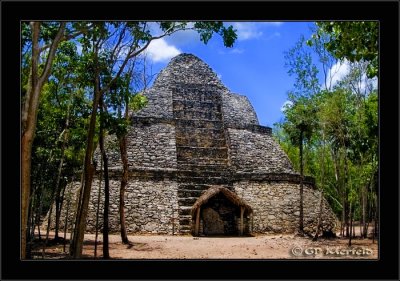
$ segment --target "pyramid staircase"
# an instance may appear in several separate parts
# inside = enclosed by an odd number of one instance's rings
[[[178,87],[173,89],[173,114],[176,125],[176,142],[178,170],[178,175],[177,179],[178,183],[179,224],[181,233],[187,233],[191,231],[191,224],[192,218],[190,212],[193,205],[203,191],[207,190],[212,185],[223,185],[232,189],[232,185],[228,180],[226,175],[230,166],[228,156],[228,149],[222,116],[222,105],[221,96],[215,89],[201,85],[186,85],[183,87]]]

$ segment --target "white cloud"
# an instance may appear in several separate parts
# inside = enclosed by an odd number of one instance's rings
[[[350,64],[352,63],[347,60],[343,60],[345,61],[339,61],[331,67],[331,68],[328,72],[326,84],[328,87],[332,87],[349,74],[351,70],[352,65]],[[366,73],[362,73],[362,75],[360,79],[356,81],[353,81],[352,84],[354,88],[360,90],[358,91],[364,92],[368,88],[372,87],[373,88],[377,88],[377,80],[376,78],[372,79],[368,79],[366,75]]]
[[[285,22],[262,22],[262,24],[270,26],[280,26]]]
[[[266,40],[270,40],[277,37],[280,37],[282,35],[278,32],[274,32],[274,33],[267,37]]]
[[[169,45],[163,38],[152,41],[150,44],[147,48],[146,51],[147,56],[154,62],[164,62],[181,53],[181,51],[174,46],[173,45]]]
[[[346,60],[342,61],[339,61],[331,67],[327,74],[326,81],[326,85],[329,87],[334,86],[334,85],[348,74],[350,70],[350,62]]]
[[[234,48],[232,49],[228,49],[230,50],[224,49],[220,49],[218,50],[218,54],[222,55],[233,54],[241,54],[245,52],[244,49],[238,48]]]
[[[235,48],[229,51],[231,52],[228,53],[235,54],[241,54],[245,51],[243,49]]]
[[[235,30],[236,29],[237,30],[238,40],[246,40],[258,38],[262,36],[263,32],[258,29],[258,25],[256,23],[252,22],[236,22],[232,24]]]
[[[288,100],[286,101],[285,101],[282,105],[280,109],[281,112],[284,112],[285,111],[293,105],[293,102],[292,102]]]

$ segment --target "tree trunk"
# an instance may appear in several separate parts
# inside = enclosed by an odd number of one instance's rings
[[[347,148],[344,146],[345,151],[344,152],[344,186],[343,186],[345,197],[344,195],[346,205],[348,205],[349,204],[348,199],[348,187],[347,189],[348,181],[348,174],[347,155],[347,151],[346,153]],[[348,212],[346,212],[346,235],[349,236],[350,234],[350,228],[349,230],[350,225],[349,220],[350,220],[351,212],[350,207]]]
[[[94,258],[96,258],[97,257],[98,231],[99,213],[100,211],[100,207],[101,189],[102,182],[103,166],[103,157],[101,153],[100,173],[99,176],[99,186],[98,190],[97,207],[96,213],[95,232],[95,243],[94,254]]]
[[[59,240],[59,226],[61,217],[61,213],[63,205],[65,193],[66,187],[68,185],[64,184],[62,191],[62,195],[56,197],[56,207],[55,230],[55,240]]]
[[[367,196],[366,191],[366,187],[363,187],[362,192],[362,221],[363,229],[362,233],[360,230],[360,235],[362,238],[366,238],[367,223],[366,218],[366,209],[367,201],[366,203]]]
[[[84,183],[81,190],[82,196],[81,201],[78,205],[76,216],[76,223],[73,237],[70,249],[70,256],[74,258],[81,258],[83,247],[83,242],[89,203],[91,189],[93,176],[95,170],[94,166],[91,162],[92,157],[94,148],[94,142],[93,144],[95,130],[97,111],[99,101],[101,94],[98,88],[98,81],[94,84],[96,84],[92,111],[88,133],[86,148],[84,171]]]
[[[100,121],[100,139],[99,137],[100,148],[103,160],[104,168],[104,181],[105,185],[104,192],[105,192],[104,197],[104,203],[103,226],[103,259],[110,259],[109,252],[109,239],[108,235],[109,229],[109,186],[108,163],[108,158],[104,146],[104,129],[103,125],[104,125],[102,118],[103,108],[103,102],[101,97],[100,102],[100,110],[101,114]]]
[[[65,219],[64,225],[63,246],[63,251],[65,254],[66,250],[66,234],[68,230],[69,215],[69,211],[71,202],[71,192],[69,191],[67,198],[67,203]],[[69,187],[72,187],[72,183],[71,181],[71,186]]]
[[[300,151],[300,206],[299,225],[299,230],[300,234],[303,234],[304,232],[304,227],[303,220],[304,222],[303,216],[304,218],[303,207],[303,175],[304,177],[303,170],[303,131],[301,131],[300,134],[300,147],[299,145]]]
[[[125,244],[129,244],[129,241],[127,235],[125,219],[124,201],[125,199],[125,190],[128,183],[128,167],[127,146],[127,138],[125,134],[124,136],[119,140],[121,157],[123,165],[123,170],[120,189],[119,202],[120,222],[122,243]]]
[[[31,76],[29,80],[28,90],[23,108],[22,117],[21,161],[21,258],[26,259],[26,241],[29,205],[31,182],[30,183],[32,145],[33,143],[36,127],[40,93],[44,84],[47,80],[50,73],[56,50],[64,32],[66,22],[62,22],[56,36],[52,42],[42,74],[39,76],[39,63],[40,49],[39,45],[40,23],[38,22],[31,22],[32,32],[32,57]]]
[[[349,240],[348,245],[350,248],[352,239],[353,234],[352,236],[353,222],[353,214],[352,205],[350,202],[349,211],[349,215],[350,225]]]
[[[59,238],[58,234],[59,230],[59,224],[61,212],[62,203],[66,186],[64,186],[62,193],[62,198],[60,198],[60,188],[59,188],[62,171],[62,167],[64,162],[65,153],[65,149],[67,144],[68,138],[69,123],[70,115],[70,106],[68,103],[67,109],[67,113],[65,127],[63,131],[63,140],[61,148],[61,157],[56,186],[58,188],[56,194],[55,202],[56,206],[56,210],[55,231],[55,240],[58,240]]]

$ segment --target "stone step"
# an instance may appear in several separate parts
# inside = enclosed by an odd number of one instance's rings
[[[197,201],[198,197],[178,197],[178,204],[181,206],[191,206]]]
[[[181,189],[181,187],[179,187],[178,192],[178,198],[195,197],[196,199],[201,196],[204,191],[209,187],[207,185],[207,188],[202,187],[201,189],[200,187],[197,189]]]
[[[179,138],[191,138],[195,136],[201,136],[206,139],[212,138],[219,139],[225,139],[225,134],[224,130],[219,129],[207,128],[202,128],[190,127],[182,128],[178,127],[180,128],[176,128],[176,137]]]
[[[183,89],[185,88],[178,88],[180,89],[175,89],[173,93],[173,100],[191,100],[209,102],[216,102],[221,101],[221,98],[220,94],[213,91],[205,90],[197,88]]]
[[[214,121],[220,121],[222,118],[222,113],[220,112],[210,110],[206,111],[196,110],[175,110],[173,113],[174,118],[185,120],[193,120]]]
[[[179,222],[180,227],[185,226],[190,226],[192,222],[192,218],[190,217],[191,218],[186,218],[180,217]]]
[[[225,138],[218,138],[211,135],[187,135],[179,137],[176,137],[176,145],[182,147],[188,147],[186,146],[193,147],[226,147],[226,142]]]
[[[226,167],[229,163],[229,160],[225,158],[219,158],[201,157],[185,158],[187,157],[178,156],[178,160],[177,163],[179,167],[183,168],[186,166],[207,166],[211,168],[211,169],[216,168],[219,166],[222,168],[226,169]]]
[[[212,166],[218,166],[225,167],[225,169],[228,169],[228,159],[222,158],[190,158],[179,156],[178,157],[178,166],[181,167],[181,170],[185,168],[189,171],[193,169],[189,166],[207,166],[210,168],[208,169],[201,169],[205,171],[216,172],[217,172],[212,169],[216,168]],[[224,171],[219,169],[218,171],[219,172]]]
[[[231,172],[230,170],[222,171],[216,171],[212,170],[208,171],[184,171],[180,172],[178,169],[177,173],[177,177],[179,178],[202,177],[231,177]]]
[[[204,128],[216,130],[222,130],[224,129],[224,125],[222,121],[220,120],[191,120],[179,119],[175,119],[176,129],[176,131],[186,130],[191,127],[198,128]]]
[[[228,168],[226,163],[222,164],[205,164],[201,165],[197,164],[188,164],[184,163],[186,164],[178,164],[178,168],[181,170],[190,171],[206,171],[204,172],[213,171],[225,172]]]
[[[191,181],[189,182],[204,184],[221,185],[225,185],[229,184],[229,179],[228,179],[225,177],[192,177],[188,178],[182,177],[177,177],[177,181],[180,182],[186,182]]]
[[[192,182],[188,182],[186,183],[180,183],[178,186],[178,192],[181,191],[196,191],[201,193],[211,187],[210,186],[209,184],[194,183]],[[192,197],[196,197],[197,195],[196,196],[192,196]]]
[[[214,110],[220,112],[222,107],[221,104],[223,104],[219,101],[213,100],[203,100],[205,101],[199,100],[194,100],[172,99],[172,102],[173,110],[188,110],[192,109],[205,110]]]
[[[228,147],[200,147],[180,146],[176,145],[177,156],[177,160],[185,161],[187,159],[196,159],[204,163],[219,163],[218,159],[227,159],[228,155]],[[217,160],[216,162],[211,161],[213,160]]]
[[[189,225],[181,225],[179,229],[180,229],[179,232],[183,234],[187,233],[191,233],[192,229],[191,231],[191,226]]]
[[[186,217],[191,217],[191,205],[190,207],[186,206],[180,206],[178,210],[179,217],[183,217],[188,216]]]

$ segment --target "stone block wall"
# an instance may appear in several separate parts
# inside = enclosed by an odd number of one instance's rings
[[[166,85],[160,85],[157,87],[153,87],[145,91],[143,95],[147,97],[148,103],[146,107],[137,112],[133,112],[133,116],[140,117],[168,118],[172,118],[172,93],[170,88]]]
[[[253,107],[246,96],[235,94],[225,91],[222,94],[222,106],[224,118],[224,122],[227,127],[231,127],[235,128],[239,126],[240,127],[251,125],[259,125],[258,119]]]
[[[130,179],[125,194],[125,205],[126,225],[128,233],[147,233],[168,234],[177,233],[179,230],[178,209],[177,184],[175,181],[167,179],[161,180],[152,180]],[[119,197],[120,181],[114,179],[110,181],[110,195],[109,226],[110,232],[120,232],[119,213]],[[95,232],[96,213],[98,204],[99,179],[94,179],[92,187],[86,226],[86,231],[90,233]],[[75,182],[72,187],[67,190],[67,197],[71,196],[70,207],[68,214],[68,229],[71,230],[74,217],[75,201],[77,188],[80,186],[80,182]],[[103,180],[100,196],[99,231],[101,231],[103,224],[104,190],[104,182]],[[64,229],[66,213],[66,206],[62,211],[60,223],[60,230]],[[55,217],[54,211],[52,217],[54,222]],[[47,225],[43,223],[43,228]]]
[[[128,165],[130,169],[134,168],[149,169],[176,169],[176,165],[177,161],[176,152],[175,126],[170,124],[153,122],[148,124],[141,122],[133,124],[129,129],[127,136],[127,143]],[[122,170],[122,161],[120,155],[120,150],[118,141],[114,134],[106,137],[105,148],[107,153],[109,169],[112,170]],[[97,169],[100,169],[100,164],[101,158],[99,146],[96,149],[94,157],[97,163]]]
[[[234,191],[253,208],[253,227],[252,231],[256,233],[292,233],[298,228],[299,222],[299,208],[300,187],[298,183],[295,184],[287,182],[269,182],[241,181],[234,184]],[[319,212],[320,192],[304,184],[304,232],[314,234],[317,226]],[[325,199],[323,199],[323,211],[322,216],[323,230],[328,231],[334,229],[337,224],[336,218]]]
[[[139,168],[144,169],[148,168],[169,169],[176,169],[177,158],[176,153],[175,126],[169,124],[159,123],[148,124],[150,125],[136,123],[132,127],[128,134],[127,138],[128,146],[127,150],[129,167],[132,168]]]
[[[230,157],[233,168],[238,172],[265,173],[295,173],[288,158],[280,147],[270,135],[257,133],[246,130],[228,128],[230,144]]]

